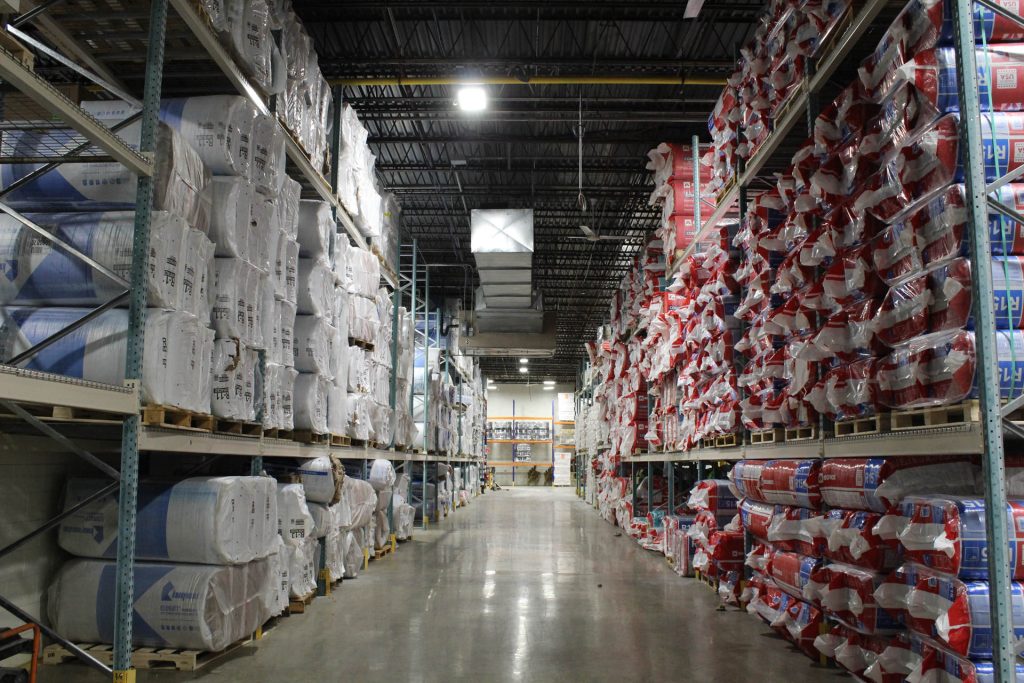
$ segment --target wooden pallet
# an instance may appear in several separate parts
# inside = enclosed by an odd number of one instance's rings
[[[292,440],[305,444],[326,445],[330,445],[331,441],[331,435],[326,433],[316,433],[309,430],[292,430]]]
[[[263,437],[268,438],[284,440],[292,440],[293,432],[292,430],[286,430],[274,428],[272,429],[263,429]]]
[[[780,443],[785,439],[785,430],[781,428],[764,429],[750,432],[750,440],[752,445]]]
[[[350,438],[350,445],[354,447],[359,447],[359,448],[368,446],[369,442],[366,440],[354,438]]]
[[[347,447],[351,445],[351,440],[348,436],[342,435],[330,434],[330,445],[337,447]]]
[[[737,183],[737,174],[734,173],[731,179],[727,181],[727,182],[721,191],[717,194],[716,199],[716,204],[720,204]]]
[[[121,423],[123,420],[109,412],[99,410],[64,406],[33,404],[18,404],[21,409],[45,421],[74,422],[100,424]],[[11,413],[3,412],[2,417],[20,419]]]
[[[349,346],[356,346],[365,350],[370,351],[374,350],[374,343],[364,341],[349,337]]]
[[[980,422],[980,406],[978,400],[969,400],[957,404],[945,406],[934,406],[895,411],[890,414],[891,426],[891,431],[901,431],[934,427],[952,426]]]
[[[153,670],[160,669],[172,669],[180,671],[197,671],[235,651],[250,642],[250,639],[243,639],[220,651],[214,652],[186,649],[141,647],[132,650],[130,660],[132,668]],[[78,661],[74,654],[61,645],[53,644],[43,648],[43,663],[51,665],[61,664],[72,661]],[[107,666],[113,666],[113,646],[104,644],[75,643],[83,650]]]
[[[794,442],[816,440],[819,438],[819,430],[817,425],[806,426],[794,428],[785,428],[785,442]]]
[[[286,613],[290,615],[293,614],[301,614],[305,612],[307,607],[317,595],[315,590],[303,597],[299,598],[290,598],[288,607]]]
[[[836,438],[884,433],[890,431],[890,414],[886,413],[881,413],[873,416],[838,422],[834,423],[834,434]]]
[[[379,548],[375,548],[373,553],[370,558],[373,560],[379,560],[383,558],[388,554],[392,552],[392,548],[390,544],[389,544]]]
[[[701,439],[701,448],[707,449],[711,449],[716,448],[716,437],[710,437]]]
[[[215,418],[214,433],[257,438],[262,437],[263,431],[262,423],[244,421],[230,420],[222,418]]]
[[[725,448],[738,446],[739,441],[738,436],[735,432],[731,434],[720,435],[715,438],[715,446],[718,448]]]
[[[166,428],[192,431],[213,432],[217,421],[213,416],[173,407],[157,405],[143,406],[141,422],[145,425]]]

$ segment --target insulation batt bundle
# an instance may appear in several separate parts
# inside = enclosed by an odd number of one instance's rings
[[[271,592],[275,577],[269,560],[264,559],[240,565],[224,566],[138,562],[134,565],[134,600],[132,614],[132,645],[142,647],[195,649],[205,651],[219,651],[244,638],[248,638],[270,616],[265,597]],[[62,566],[49,589],[47,603],[50,624],[65,637],[75,642],[113,643],[116,602],[112,599],[97,599],[97,596],[113,596],[116,592],[116,563],[99,560],[74,559]]]
[[[278,519],[277,498],[274,481],[267,477],[195,477],[172,484],[142,483],[139,487],[136,554],[138,559],[184,563],[225,564],[242,564],[267,556],[273,551]],[[116,494],[110,494],[85,506],[63,521],[59,529],[58,540],[64,550],[82,557],[115,558],[118,534],[118,499]],[[65,494],[65,510],[70,509],[103,487],[105,483],[97,480],[73,479],[68,484]]]
[[[314,537],[314,530],[315,522],[309,509],[304,486],[297,483],[277,483],[278,522],[278,533],[285,544],[295,546],[303,544],[307,538]]]
[[[186,313],[156,309],[147,309],[142,384],[143,402],[173,406],[204,413],[210,413],[211,372],[210,368],[213,345],[213,332],[203,326],[196,317]],[[120,386],[124,380],[124,362],[127,345],[128,315],[127,310],[109,310],[37,353],[24,367],[31,369]],[[0,355],[9,358],[63,329],[87,314],[90,309],[7,307],[0,322]]]
[[[0,273],[0,304],[63,306],[97,306],[121,293],[124,288],[75,257],[68,254],[13,218],[5,215],[0,218],[0,262],[6,265]],[[148,301],[151,306],[181,310],[201,317],[209,315],[209,291],[199,291],[209,283],[212,261],[213,245],[205,235],[188,227],[184,219],[163,211],[151,213],[149,260],[147,272]],[[125,280],[129,280],[135,217],[134,211],[43,214],[27,213],[26,218],[69,245],[100,263]]]
[[[62,164],[5,196],[7,203],[20,210],[65,211],[83,210],[88,211],[134,209],[136,200],[137,175],[117,162]],[[184,137],[162,122],[156,129],[156,141],[153,210],[165,211],[181,217],[193,228],[206,232],[209,224],[210,203],[206,189],[212,178],[198,153],[190,147]],[[41,151],[78,146],[79,134],[65,131],[52,131],[41,136],[35,132],[25,134],[11,130],[3,139],[4,156],[39,156]],[[36,164],[2,164],[0,168],[0,184],[6,188],[39,168]]]

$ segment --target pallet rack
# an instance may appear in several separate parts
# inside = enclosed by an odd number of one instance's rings
[[[983,8],[1024,27],[1024,18],[990,0],[949,0],[953,13],[957,78],[961,123],[961,151],[968,202],[968,232],[974,284],[972,291],[975,326],[979,398],[964,420],[940,426],[888,431],[878,428],[834,437],[819,431],[813,439],[752,443],[748,431],[736,446],[717,448],[707,447],[681,452],[649,452],[623,456],[622,462],[629,465],[635,496],[637,483],[635,467],[646,465],[649,484],[654,465],[661,463],[668,481],[670,509],[674,509],[674,477],[678,463],[696,463],[698,481],[705,466],[745,459],[921,456],[939,453],[976,455],[982,461],[994,660],[998,681],[1014,681],[1016,657],[1011,599],[1004,459],[1004,437],[1024,440],[1024,426],[1008,418],[1024,405],[1024,395],[1002,406],[999,399],[988,213],[990,209],[1024,224],[1024,217],[988,196],[1007,183],[1016,181],[1022,174],[1015,171],[990,184],[986,182],[982,144],[978,67],[975,50],[974,12]],[[747,191],[786,161],[785,152],[806,135],[797,122],[813,123],[819,98],[834,74],[850,59],[863,56],[866,37],[906,4],[903,0],[868,0],[853,5],[854,14],[776,120],[773,131],[749,160],[738,169],[735,181],[719,194],[710,215],[702,221],[700,195],[695,197],[695,218],[698,229],[692,243],[674,261],[668,275],[674,275],[685,258],[695,252],[737,203],[741,215],[745,212]],[[578,377],[577,402],[593,400],[594,377],[586,364]],[[700,170],[694,158],[694,178],[700,178]]]
[[[301,443],[279,439],[166,429],[141,424],[139,382],[142,367],[146,274],[154,168],[155,132],[163,86],[168,25],[172,23],[175,49],[202,56],[202,60],[189,62],[192,69],[211,62],[216,69],[209,81],[218,82],[220,73],[233,90],[248,99],[260,113],[274,116],[276,102],[246,76],[211,28],[203,10],[189,0],[150,0],[129,10],[101,2],[94,13],[83,14],[49,1],[10,21],[6,30],[50,59],[119,98],[133,100],[114,75],[82,49],[78,59],[90,65],[86,69],[17,29],[46,13],[55,23],[87,28],[92,46],[134,57],[145,51],[145,60],[128,61],[144,84],[141,112],[108,129],[10,51],[0,46],[0,80],[76,133],[61,149],[47,150],[48,156],[28,160],[0,154],[0,163],[37,163],[45,166],[0,191],[0,210],[120,284],[125,291],[61,332],[13,358],[0,360],[0,408],[27,424],[32,433],[3,435],[5,440],[17,439],[18,451],[27,454],[47,449],[74,453],[111,477],[112,482],[96,496],[120,492],[113,655],[109,666],[76,646],[1,595],[0,606],[26,623],[38,624],[44,635],[92,667],[122,682],[135,680],[131,665],[134,551],[140,452],[163,458],[186,454],[207,456],[204,464],[223,457],[250,458],[250,472],[261,473],[264,457],[305,459],[325,455],[366,463],[377,457],[407,463],[428,463],[471,461],[467,459],[368,447]],[[59,165],[87,161],[117,161],[138,177],[130,279],[124,280],[24,218],[2,200],[6,195]],[[125,386],[115,386],[29,370],[18,367],[48,345],[126,300],[130,304]],[[328,179],[312,163],[297,141],[285,131],[288,174],[301,183],[304,196],[317,196],[330,204],[341,230],[332,239],[345,239],[364,249],[372,246],[338,198],[338,163],[331,163],[332,177]],[[56,423],[24,409],[35,404],[85,410],[108,419],[87,421],[73,436],[64,433],[71,421]],[[81,506],[63,512],[0,549],[0,559],[53,528]],[[141,120],[141,145],[136,151],[118,135],[119,129]],[[405,291],[382,258],[382,281],[393,289],[396,313]],[[335,89],[334,139],[327,156],[336,160],[340,147],[340,90]],[[143,30],[124,41],[108,29],[129,21]],[[119,469],[106,464],[98,455],[120,455]],[[418,302],[415,259],[410,301]],[[391,407],[395,408],[395,376],[393,363],[390,392]],[[392,359],[396,355],[397,331],[393,336]],[[30,121],[25,131],[36,128]]]

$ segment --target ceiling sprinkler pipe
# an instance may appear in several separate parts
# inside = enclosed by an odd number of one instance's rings
[[[478,85],[635,85],[666,86],[725,86],[728,80],[723,77],[651,76],[581,76],[528,76],[520,78],[511,76],[496,76],[474,78],[470,80],[461,76],[425,77],[349,78],[329,79],[331,86],[430,86],[463,85],[470,83]]]

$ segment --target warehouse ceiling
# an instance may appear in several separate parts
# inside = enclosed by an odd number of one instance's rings
[[[543,293],[546,308],[557,312],[558,338],[555,358],[531,361],[529,380],[553,379],[573,381],[585,354],[583,343],[607,317],[611,295],[659,217],[647,204],[649,187],[645,153],[661,141],[688,141],[694,133],[707,137],[706,121],[722,86],[646,85],[643,78],[718,79],[726,77],[739,47],[750,37],[764,3],[738,0],[706,1],[697,19],[686,19],[684,0],[610,1],[487,0],[374,2],[354,0],[295,0],[296,9],[316,42],[325,76],[363,84],[345,86],[343,94],[368,128],[381,184],[397,194],[403,207],[403,242],[416,239],[427,263],[446,266],[431,269],[431,291],[462,298],[468,308],[475,285],[469,235],[469,213],[474,208],[533,208],[535,212],[534,280]],[[523,81],[537,76],[620,81],[616,83],[487,85],[490,107],[481,114],[463,114],[454,105],[456,85],[369,85],[369,80],[426,77],[456,81],[506,76]],[[584,134],[583,182],[590,213],[583,217],[577,207],[577,121],[582,106]],[[485,359],[484,372],[497,381],[525,381],[514,359]],[[580,241],[582,222],[601,235],[626,237],[625,241]]]

